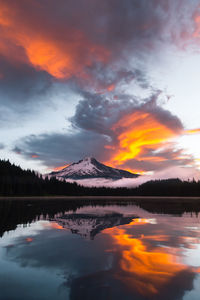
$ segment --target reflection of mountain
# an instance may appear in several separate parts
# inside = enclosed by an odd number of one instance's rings
[[[123,214],[117,213],[113,212],[115,213],[108,213],[103,215],[95,214],[84,214],[86,213],[79,214],[73,213],[75,214],[65,214],[64,216],[57,218],[53,219],[53,221],[55,221],[64,228],[70,229],[72,233],[78,234],[86,238],[92,239],[99,233],[103,230],[107,228],[111,228],[117,226],[127,224],[129,224],[135,216],[124,216]]]

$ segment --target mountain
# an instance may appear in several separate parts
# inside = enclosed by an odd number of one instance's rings
[[[82,179],[95,178],[105,178],[109,179],[116,180],[124,178],[136,178],[140,175],[123,170],[117,169],[110,167],[107,166],[99,162],[94,158],[90,157],[86,157],[86,158],[75,163],[73,163],[59,171],[50,173],[50,177],[54,177],[68,179],[78,180]]]
[[[61,217],[54,218],[49,220],[54,221],[64,228],[69,229],[73,234],[77,234],[85,238],[90,239],[94,239],[95,236],[103,230],[107,228],[110,228],[121,225],[129,224],[136,216],[132,215],[133,216],[125,216],[122,214],[116,212],[112,212],[112,213],[101,214],[79,213],[66,214]]]

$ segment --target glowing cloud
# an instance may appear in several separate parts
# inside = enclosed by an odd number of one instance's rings
[[[114,90],[115,88],[115,84],[112,84],[107,87],[107,91],[110,92]]]
[[[141,111],[137,111],[133,113],[125,116],[116,123],[112,128],[112,129],[117,136],[118,143],[115,147],[114,154],[108,164],[115,165],[120,165],[128,160],[136,158],[142,160],[157,161],[162,161],[165,159],[156,154],[153,156],[145,156],[147,149],[151,149],[151,151],[155,151],[159,149],[165,145],[169,142],[174,138],[180,134],[179,130],[172,129],[168,127],[155,117],[153,113]]]
[[[54,169],[55,172],[58,171],[62,170],[70,165],[68,164],[65,165],[56,167]]]
[[[194,17],[195,29],[193,33],[193,37],[195,38],[199,38],[200,36],[200,20],[199,7],[195,13],[193,19]]]
[[[31,64],[36,67],[46,71],[53,76],[59,79],[67,79],[74,75],[78,74],[81,78],[87,76],[84,72],[84,67],[90,67],[95,60],[100,61],[106,60],[108,52],[104,49],[99,46],[93,45],[84,35],[84,34],[76,30],[71,29],[69,34],[73,36],[73,39],[65,42],[63,45],[60,45],[53,40],[48,40],[43,37],[40,39],[28,39],[23,37],[20,41],[21,44],[24,48]],[[81,59],[81,48],[88,51],[88,56]]]
[[[184,134],[185,133],[186,134],[190,134],[188,135],[193,134],[200,134],[200,128],[195,129],[185,130]]]
[[[6,56],[10,56],[9,54],[15,46],[16,55],[12,56],[15,60],[31,64],[34,68],[48,72],[51,75],[59,79],[67,79],[73,76],[84,77],[88,79],[84,69],[91,66],[95,61],[106,62],[109,56],[109,51],[102,46],[94,43],[79,29],[70,27],[62,28],[63,34],[60,34],[60,27],[57,31],[50,28],[49,29],[41,27],[41,31],[38,31],[34,23],[22,17],[23,13],[22,8],[18,7],[14,10],[11,4],[6,4],[1,1],[0,4],[0,33],[1,37],[0,48],[0,54]]]

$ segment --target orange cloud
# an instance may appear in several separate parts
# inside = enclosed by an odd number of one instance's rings
[[[40,156],[36,154],[32,154],[31,157],[34,158],[38,158]]]
[[[140,111],[135,112],[125,116],[116,123],[112,128],[117,136],[118,143],[113,151],[112,157],[108,163],[113,166],[122,164],[130,159],[136,159],[153,161],[156,162],[163,161],[166,160],[157,154],[153,156],[145,156],[145,152],[148,148],[154,151],[159,149],[171,140],[180,134],[177,130],[173,130],[169,128],[155,117],[152,113],[148,112]]]
[[[185,130],[184,133],[189,135],[192,134],[200,134],[200,128],[195,129]]]
[[[69,166],[69,164],[66,164],[66,165],[55,167],[54,169],[55,173],[57,171],[59,171]]]
[[[196,13],[195,13],[193,18],[194,20],[195,25],[195,29],[193,33],[193,37],[195,38],[199,38],[200,36],[200,21],[199,8]]]
[[[80,78],[86,76],[84,72],[84,67],[91,66],[94,60],[102,61],[106,60],[107,53],[104,49],[99,46],[94,45],[85,37],[83,33],[73,29],[71,29],[70,35],[72,35],[73,39],[65,42],[64,44],[51,40],[45,39],[44,37],[32,39],[22,37],[20,40],[21,45],[23,46],[30,62],[35,67],[46,71],[53,76],[59,79],[70,78],[71,76],[79,74]],[[88,53],[87,57],[81,59],[81,49],[87,49]]]
[[[67,79],[74,76],[84,77],[88,79],[84,71],[85,67],[91,66],[94,61],[106,62],[109,56],[108,50],[101,46],[93,42],[81,31],[75,28],[58,28],[58,31],[50,27],[53,25],[45,24],[45,18],[43,23],[48,26],[41,27],[39,31],[38,28],[30,19],[24,18],[22,9],[16,5],[12,8],[12,3],[8,2],[8,5],[0,0],[0,35],[1,39],[0,46],[0,54],[10,57],[12,52],[16,61],[22,60],[37,69],[46,71],[51,75],[59,79]],[[15,47],[15,51],[13,51],[13,47]],[[35,19],[34,22],[38,22]]]
[[[115,84],[112,84],[107,87],[107,91],[110,92],[114,90],[115,88]]]

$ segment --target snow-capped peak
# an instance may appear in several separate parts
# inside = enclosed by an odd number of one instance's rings
[[[91,157],[86,157],[81,161],[84,161],[91,162],[95,160],[95,158]]]
[[[139,176],[137,174],[133,174],[127,171],[122,170],[109,167],[97,161],[95,158],[91,157],[85,157],[85,158],[75,163],[73,163],[59,171],[50,173],[50,176],[56,177],[60,177],[66,179],[75,179],[96,178],[110,178],[114,180],[124,178],[134,178]]]

